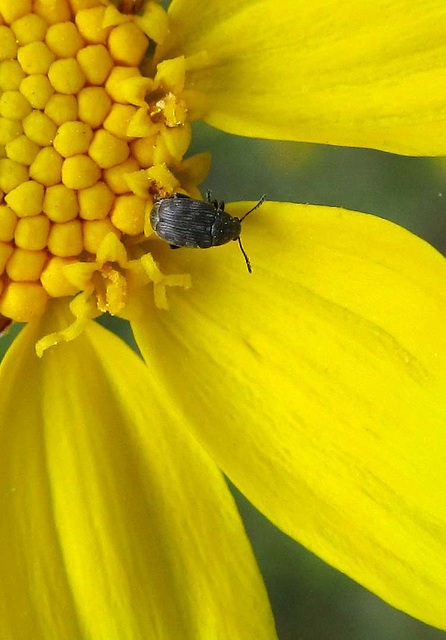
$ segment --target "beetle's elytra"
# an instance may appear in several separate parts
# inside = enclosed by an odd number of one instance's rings
[[[252,273],[251,265],[240,241],[241,223],[249,214],[260,206],[265,198],[264,194],[257,204],[240,218],[232,216],[224,210],[224,202],[212,201],[208,192],[206,202],[201,201],[180,193],[176,193],[169,197],[158,200],[151,211],[150,218],[152,227],[157,236],[170,244],[172,248],[186,247],[191,248],[208,248],[225,244],[232,240],[237,241],[244,256],[249,273]]]

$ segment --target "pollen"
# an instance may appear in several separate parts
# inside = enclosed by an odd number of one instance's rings
[[[197,192],[197,183],[180,184],[182,175],[193,175],[194,158],[183,161],[190,139],[187,104],[183,96],[186,63],[183,57],[161,62],[150,77],[145,70],[152,68],[149,57],[157,45],[147,36],[161,41],[168,33],[168,17],[160,5],[149,1],[139,16],[126,3],[101,0],[0,0],[0,314],[13,321],[28,322],[42,315],[50,298],[74,298],[70,304],[76,319],[70,327],[40,341],[39,354],[52,344],[77,337],[88,321],[104,312],[128,317],[136,297],[151,294],[159,308],[168,308],[167,286],[190,287],[189,275],[163,274],[155,258],[161,242],[151,232],[149,217],[155,198],[169,195],[176,190]]]

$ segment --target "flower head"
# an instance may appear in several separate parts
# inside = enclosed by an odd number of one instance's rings
[[[418,30],[403,30],[398,22],[406,2],[364,2],[361,17],[354,2],[343,3],[342,12],[324,0],[311,4],[284,0],[279,11],[267,0],[222,4],[216,0],[174,0],[167,16],[159,4],[124,0],[120,11],[106,0],[0,0],[0,189],[0,313],[6,319],[28,322],[1,364],[0,463],[0,636],[26,638],[252,638],[270,640],[276,636],[265,592],[237,513],[221,474],[222,469],[250,500],[284,531],[394,605],[436,626],[446,626],[444,399],[446,391],[445,262],[429,245],[380,218],[333,208],[266,202],[261,216],[249,218],[249,244],[255,258],[255,275],[241,278],[239,260],[233,264],[229,245],[214,251],[173,251],[151,231],[150,215],[155,199],[177,193],[197,197],[209,164],[208,153],[184,160],[191,136],[190,120],[199,117],[233,133],[368,146],[401,152],[442,153],[445,148],[443,103],[438,96],[438,74],[424,62],[435,62],[441,76],[444,10],[433,0],[411,10]],[[145,362],[92,320],[105,311],[129,319]],[[251,207],[243,203],[229,205],[238,218]],[[384,23],[391,37],[377,39]]]

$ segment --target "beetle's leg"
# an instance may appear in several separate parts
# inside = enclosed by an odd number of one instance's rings
[[[209,205],[212,201],[211,192],[211,190],[207,190],[206,195],[206,200],[208,204],[209,202]]]
[[[171,249],[177,249],[182,248],[176,245],[171,244],[169,245]]]
[[[224,211],[225,203],[226,202],[222,201],[219,203],[218,210],[220,211]]]

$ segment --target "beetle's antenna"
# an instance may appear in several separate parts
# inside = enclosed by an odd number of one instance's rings
[[[240,235],[237,239],[241,250],[246,262],[247,267],[250,274],[252,273],[252,270],[250,262],[248,257],[246,253],[243,248],[240,237]]]
[[[261,205],[264,201],[266,197],[266,194],[263,194],[256,205],[250,210],[241,217],[243,218],[240,218],[240,222],[242,222],[248,215],[261,206]]]

